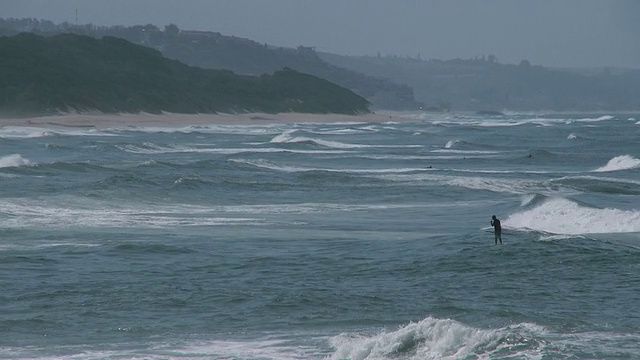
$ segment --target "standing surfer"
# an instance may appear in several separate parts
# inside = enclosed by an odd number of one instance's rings
[[[498,220],[494,214],[492,217],[491,224],[494,228],[495,244],[497,245],[499,239],[500,243],[501,244],[502,244],[501,233],[501,224],[499,218]]]

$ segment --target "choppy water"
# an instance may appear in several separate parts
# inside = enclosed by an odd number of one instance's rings
[[[107,129],[0,127],[0,358],[91,359],[640,359],[640,124],[634,116],[567,115],[486,117],[413,114],[409,123],[298,124],[253,126],[195,126],[177,129],[141,127]],[[504,245],[495,247],[489,221],[494,213],[502,220]]]

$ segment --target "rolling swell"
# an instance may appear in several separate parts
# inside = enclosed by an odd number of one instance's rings
[[[76,172],[83,173],[104,172],[108,172],[111,170],[106,167],[89,163],[85,161],[80,162],[56,162],[45,164],[41,163],[33,167],[39,171],[52,172]]]
[[[132,173],[118,173],[120,174],[111,175],[104,179],[100,180],[91,186],[92,189],[99,190],[109,189],[144,188],[155,188],[159,187],[159,183],[141,175]]]
[[[195,251],[186,246],[180,246],[163,244],[145,243],[122,243],[114,246],[112,249],[115,254],[138,254],[142,255],[149,254],[187,254],[194,253]]]
[[[599,193],[613,195],[640,195],[640,182],[632,180],[628,180],[612,178],[590,176],[584,175],[586,176],[572,176],[554,179],[549,182],[552,184],[556,184],[585,192],[594,193]]]
[[[443,127],[424,122],[350,126],[330,124],[283,124],[276,126],[177,129],[142,128],[112,131],[111,137],[65,135],[0,142],[3,149],[7,167],[1,168],[0,261],[3,309],[0,358],[100,358],[332,359],[576,359],[635,358],[639,350],[637,299],[640,215],[636,201],[640,191],[635,169],[637,124],[627,121],[571,122],[566,119],[531,119],[532,115],[488,119],[472,117],[458,127],[456,118],[442,115],[452,126]],[[503,221],[504,246],[495,246],[489,222],[492,213]],[[585,137],[567,140],[567,134]]]

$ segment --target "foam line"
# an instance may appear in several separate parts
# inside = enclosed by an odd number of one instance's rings
[[[532,230],[547,233],[563,235],[574,235],[604,233],[633,233],[640,232],[640,211],[628,211],[616,209],[601,209],[584,206],[564,198],[550,198],[533,208],[512,214],[503,222],[505,227],[528,231]]]
[[[270,142],[273,143],[311,143],[329,148],[342,149],[374,148],[412,148],[423,147],[423,145],[381,145],[355,144],[332,141],[313,138],[302,136],[293,136],[298,130],[288,130],[273,138]]]
[[[545,358],[550,355],[555,358],[572,358],[577,350],[591,358],[612,357],[633,357],[640,349],[638,335],[600,332],[576,333],[559,333],[533,323],[520,323],[494,329],[476,328],[451,319],[440,319],[429,317],[419,322],[409,324],[398,329],[374,334],[342,334],[331,339],[330,344],[336,350],[328,359],[335,360],[347,359],[358,360],[401,358],[401,359],[494,359],[499,358],[536,359]]]
[[[141,154],[158,154],[181,153],[208,153],[228,155],[246,153],[289,153],[312,154],[338,154],[349,153],[349,150],[309,150],[293,149],[271,148],[224,148],[206,147],[184,146],[177,146],[173,145],[165,146],[161,146],[150,143],[146,143],[144,146],[128,145],[117,145],[116,147],[125,152]]]
[[[253,166],[278,171],[294,173],[297,172],[322,171],[349,174],[375,174],[398,173],[416,172],[434,170],[427,167],[423,168],[397,168],[375,169],[342,169],[320,168],[316,168],[295,166],[279,165],[264,159],[230,159],[231,162],[242,163]]]

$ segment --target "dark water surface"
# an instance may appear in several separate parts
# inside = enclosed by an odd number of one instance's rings
[[[634,116],[566,115],[492,117],[413,114],[410,122],[377,124],[362,123],[162,128],[81,129],[0,127],[0,358],[92,359],[634,359],[640,354],[640,151],[640,127]],[[493,213],[502,220],[504,245],[495,247],[489,221]]]

